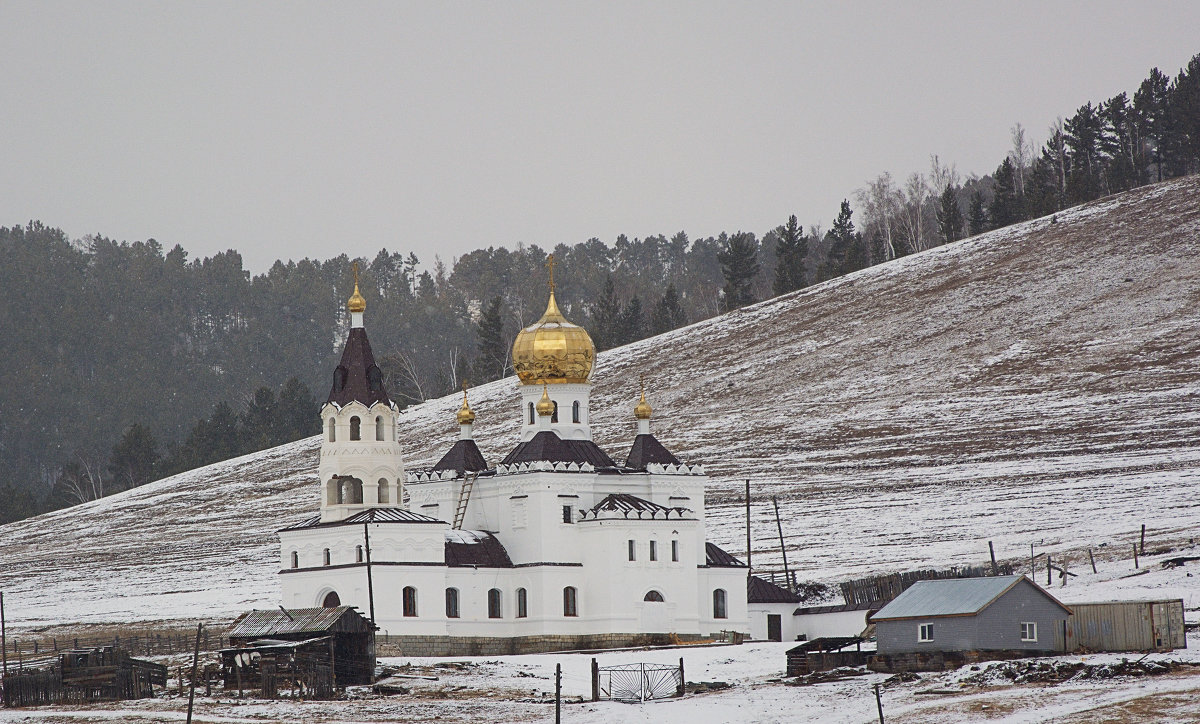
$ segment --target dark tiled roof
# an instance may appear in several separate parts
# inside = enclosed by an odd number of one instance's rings
[[[320,521],[320,514],[305,519],[281,530],[294,530],[317,527],[326,527],[370,523],[445,523],[438,519],[418,513],[399,508],[372,508],[352,515],[343,520],[324,523]]]
[[[473,439],[459,439],[432,469],[433,472],[454,471],[461,475],[465,472],[481,472],[488,469],[482,453]]]
[[[446,566],[472,566],[490,568],[512,568],[513,564],[504,546],[493,534],[485,531],[450,530],[446,532],[445,553]]]
[[[591,440],[562,440],[554,431],[542,430],[528,441],[522,442],[507,455],[501,463],[503,465],[512,465],[542,461],[570,463],[589,463],[597,468],[615,468],[615,462]]]
[[[793,615],[809,615],[816,614],[837,613],[855,611],[867,611],[875,609],[884,604],[878,601],[869,601],[850,604],[834,604],[818,606],[800,607],[793,612]]]
[[[737,559],[714,544],[710,542],[706,542],[706,564],[711,567],[746,567],[746,564]]]
[[[777,585],[756,576],[749,576],[747,587],[748,603],[796,603],[800,600],[798,596]]]
[[[382,372],[375,363],[365,329],[358,327],[350,330],[340,362],[334,372],[334,380],[327,402],[343,406],[353,401],[357,401],[369,407],[376,402],[391,404],[383,382]]]
[[[625,465],[628,468],[636,470],[644,470],[648,464],[655,463],[663,465],[680,465],[681,461],[664,447],[652,434],[639,434],[635,438]]]
[[[331,631],[369,631],[373,629],[372,624],[348,605],[330,608],[314,608],[286,609],[254,610],[244,614],[236,620],[228,635],[232,638],[261,638],[302,633],[323,633]]]

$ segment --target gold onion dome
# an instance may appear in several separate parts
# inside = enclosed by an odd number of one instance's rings
[[[566,320],[558,308],[554,294],[554,286],[552,273],[553,261],[551,256],[551,269],[550,294],[546,311],[537,322],[521,330],[514,342],[512,353],[513,367],[522,384],[555,383],[584,383],[588,381],[595,357],[594,343],[585,329]]]
[[[652,414],[652,409],[646,399],[644,389],[643,387],[640,400],[634,408],[634,414],[637,419],[642,420],[650,419]]]
[[[358,268],[356,262],[353,266],[355,282],[353,293],[349,299],[347,305],[348,311],[352,313],[364,313],[366,305],[365,298],[360,294],[358,283]]]
[[[461,425],[472,424],[476,417],[475,413],[470,408],[468,403],[466,390],[464,384],[463,399],[462,405],[456,415],[457,422]]]
[[[536,405],[536,411],[539,416],[546,417],[553,415],[555,407],[553,402],[548,395],[548,387],[544,381],[543,386],[544,387],[542,396]]]

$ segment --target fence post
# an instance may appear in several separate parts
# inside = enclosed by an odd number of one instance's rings
[[[599,683],[599,669],[597,659],[593,657],[591,660],[591,683],[592,701],[594,702],[599,701],[600,690]]]
[[[555,681],[555,724],[561,724],[561,693],[562,667],[561,663],[556,664]]]
[[[686,681],[684,673],[684,661],[683,657],[680,657],[679,662],[679,673],[680,681],[677,695],[681,697],[685,695],[686,691]]]

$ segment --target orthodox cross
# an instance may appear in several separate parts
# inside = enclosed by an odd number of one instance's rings
[[[358,265],[356,260],[352,264],[355,286],[357,290],[359,280],[358,271]]]
[[[547,266],[549,271],[549,287],[552,294],[555,290],[554,273],[554,267],[556,263],[553,253],[548,256]]]

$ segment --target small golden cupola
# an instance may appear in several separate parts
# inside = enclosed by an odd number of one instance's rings
[[[558,308],[554,294],[555,284],[553,278],[554,258],[551,254],[548,261],[550,294],[546,311],[537,322],[521,330],[515,339],[512,351],[513,367],[522,385],[574,383],[587,383],[595,358],[595,345],[585,329],[566,320]]]
[[[456,415],[456,420],[461,425],[471,425],[475,421],[476,415],[469,405],[467,395],[467,385],[464,381],[463,386],[463,399],[462,404]]]
[[[554,403],[549,397],[547,384],[543,382],[543,393],[536,406],[536,412],[539,417],[551,417],[556,409]]]
[[[353,271],[355,280],[353,293],[347,303],[347,310],[353,314],[362,314],[365,310],[366,304],[365,299],[361,294],[359,290],[359,284],[358,265],[356,261],[353,265]]]
[[[641,394],[640,399],[634,408],[634,415],[638,422],[638,435],[646,435],[650,434],[649,422],[653,411],[646,398],[644,375],[641,382]]]

